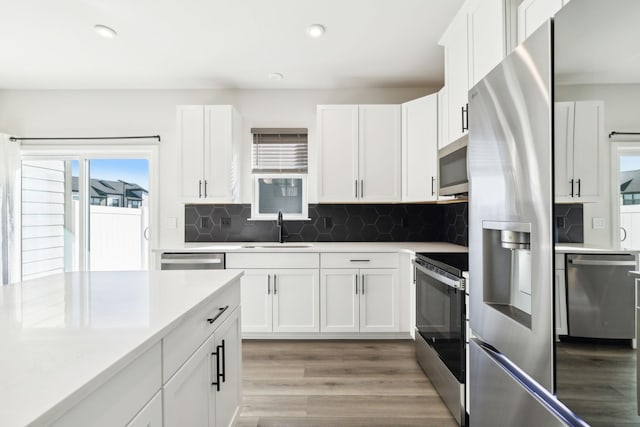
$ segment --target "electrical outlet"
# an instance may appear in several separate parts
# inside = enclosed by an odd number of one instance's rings
[[[205,229],[209,228],[209,218],[207,217],[201,217],[201,229]]]
[[[604,229],[605,227],[605,219],[603,218],[596,217],[592,218],[592,228],[595,229]]]
[[[330,217],[324,217],[324,228],[328,229],[331,228],[332,228],[332,218]]]
[[[221,226],[225,228],[230,227],[231,225],[231,218],[229,217],[222,217],[221,220]]]
[[[565,217],[564,217],[558,216],[560,217],[556,217],[556,226],[560,228],[564,228],[565,226]]]

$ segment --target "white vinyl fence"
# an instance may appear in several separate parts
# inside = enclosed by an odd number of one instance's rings
[[[90,206],[90,267],[91,271],[138,270],[148,269],[148,241],[142,236],[148,225],[148,207],[134,208],[95,206]]]
[[[620,233],[621,247],[629,249],[640,249],[640,205],[622,205],[620,208],[620,226],[621,228]]]

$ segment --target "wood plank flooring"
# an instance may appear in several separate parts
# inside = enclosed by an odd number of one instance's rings
[[[636,351],[625,344],[599,344],[580,342],[556,342],[557,366],[557,395],[566,405],[593,427],[630,426],[640,426],[640,417],[637,412],[636,391]]]
[[[385,427],[389,426],[406,427],[424,426],[453,427],[457,424],[416,362],[413,341],[406,340],[354,341],[343,340],[327,341],[305,341],[243,340],[243,399],[236,427]]]

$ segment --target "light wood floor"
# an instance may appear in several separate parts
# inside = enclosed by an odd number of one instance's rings
[[[370,341],[303,341],[243,340],[243,399],[236,427],[331,427],[338,426],[361,427],[458,426],[416,362],[413,341],[398,340]]]

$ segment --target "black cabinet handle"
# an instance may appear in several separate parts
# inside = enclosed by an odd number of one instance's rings
[[[358,275],[356,274],[354,275],[355,279],[355,294],[358,295]]]
[[[431,180],[431,184],[432,196],[436,195],[435,194],[435,177],[432,176]]]
[[[207,193],[207,180],[204,180],[204,197],[206,198],[208,196]]]
[[[272,275],[268,274],[268,285],[267,290],[268,295],[272,294],[271,293],[271,276]]]
[[[225,340],[223,339],[220,347],[222,351],[222,362],[221,367],[222,365],[222,371],[220,375],[221,378],[223,383],[227,380],[225,379],[226,373],[226,355],[225,344]]]
[[[229,307],[229,305],[228,305],[224,307],[220,307],[218,310],[218,312],[214,317],[210,318],[207,318],[206,320],[209,324],[213,324]]]
[[[358,181],[356,178],[355,183],[355,197],[358,198]]]
[[[363,274],[361,278],[361,295],[364,295],[365,293],[365,275]]]
[[[199,180],[199,198],[203,197],[202,196],[202,180]]]
[[[363,198],[364,196],[363,180],[361,180],[360,193],[360,197]]]
[[[276,279],[277,277],[275,273],[273,276],[273,294],[276,295],[277,293],[277,286]]]
[[[216,350],[210,354],[215,357],[216,361],[216,364],[215,381],[212,382],[211,385],[216,387],[216,391],[220,391],[220,376],[221,378],[220,371],[220,352],[221,346],[216,346]]]
[[[572,179],[570,180],[571,188],[571,197],[575,196],[574,195],[574,180]]]
[[[578,189],[577,190],[577,197],[581,197],[581,179],[578,179],[577,182]]]
[[[466,106],[461,106],[461,110],[462,132],[464,133],[464,131],[468,130],[468,104],[467,102]]]

